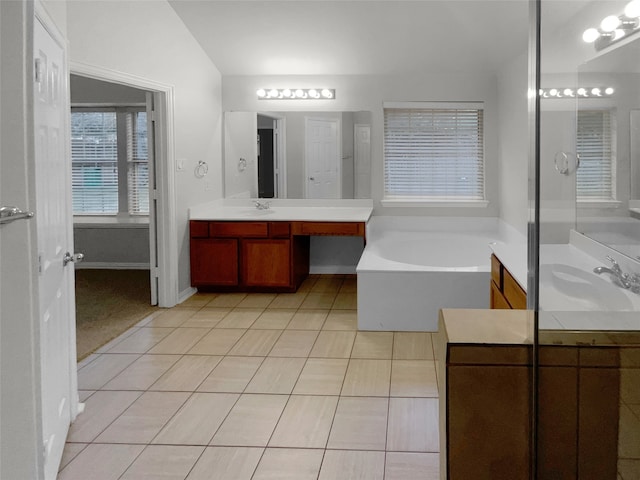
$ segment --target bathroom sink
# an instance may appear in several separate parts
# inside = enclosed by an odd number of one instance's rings
[[[633,294],[615,285],[607,278],[601,277],[591,272],[565,264],[542,264],[540,268],[540,304],[543,309],[549,311],[557,310],[562,311],[572,310],[577,311],[587,310],[602,311],[622,311],[633,310],[637,308],[631,298]]]

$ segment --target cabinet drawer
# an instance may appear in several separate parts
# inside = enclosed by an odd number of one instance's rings
[[[503,285],[502,272],[502,265],[496,256],[492,254],[491,257],[491,278],[497,287],[501,290]]]
[[[356,222],[299,222],[293,234],[306,235],[336,235],[359,236],[364,236],[364,224]]]
[[[211,222],[209,225],[209,235],[213,237],[268,237],[268,222]]]
[[[509,272],[505,269],[503,272],[503,292],[505,297],[513,309],[526,309],[526,294],[513,278]]]
[[[290,235],[290,222],[269,222],[269,234],[270,238],[288,238]]]
[[[190,236],[193,238],[207,238],[209,234],[209,222],[205,221],[190,221]]]
[[[496,284],[492,280],[491,284],[490,297],[490,309],[511,309],[511,307],[501,292]]]

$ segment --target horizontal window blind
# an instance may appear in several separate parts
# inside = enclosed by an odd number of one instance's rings
[[[614,157],[612,135],[612,116],[609,110],[592,110],[590,111],[579,111],[577,119],[577,143],[576,150],[580,158],[580,165],[577,171],[576,180],[577,196],[579,200],[615,200],[615,180]]]
[[[72,184],[73,211],[76,214],[103,214],[114,215],[118,213],[118,194],[117,121],[115,112],[73,112],[71,116]]]
[[[484,175],[483,110],[476,108],[384,108],[385,193],[385,198],[394,199],[446,201],[471,201],[484,200]]]
[[[146,112],[129,112],[127,115],[127,149],[128,183],[127,187],[128,197],[128,206],[129,214],[134,215],[149,214],[149,182],[148,159],[147,130],[147,121]]]

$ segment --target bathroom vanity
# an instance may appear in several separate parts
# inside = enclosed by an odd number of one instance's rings
[[[234,291],[295,292],[309,273],[310,236],[352,236],[365,237],[365,227],[373,209],[369,200],[273,200],[267,208],[256,208],[250,200],[241,200],[226,200],[192,208],[190,212],[191,284],[201,290]]]
[[[521,287],[512,274],[504,265],[496,255],[492,253],[491,258],[491,273],[490,296],[490,309],[526,309],[527,300],[526,297],[526,291]]]

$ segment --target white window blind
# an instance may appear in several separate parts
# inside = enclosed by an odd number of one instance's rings
[[[128,184],[127,188],[128,198],[128,206],[129,214],[133,215],[149,213],[149,179],[148,164],[147,123],[146,112],[131,112],[127,114],[127,142]]]
[[[577,124],[577,152],[580,158],[580,165],[576,173],[577,195],[579,200],[615,200],[615,174],[614,161],[612,116],[610,110],[590,110],[586,111],[578,111]]]
[[[384,108],[385,198],[432,201],[480,201],[485,199],[484,182],[483,110],[479,108]]]

